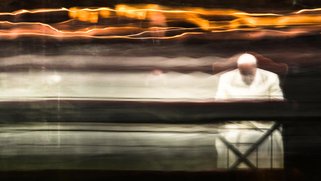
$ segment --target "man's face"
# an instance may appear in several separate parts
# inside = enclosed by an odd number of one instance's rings
[[[242,64],[238,65],[238,70],[239,68],[240,73],[242,76],[242,80],[243,80],[245,84],[249,85],[253,82],[255,75],[256,71],[256,67],[257,68],[255,64]]]

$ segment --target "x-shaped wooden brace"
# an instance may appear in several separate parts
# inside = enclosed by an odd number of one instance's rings
[[[231,165],[230,169],[236,169],[242,162],[252,169],[256,169],[256,166],[246,158],[254,151],[258,148],[258,146],[262,144],[275,130],[279,128],[281,124],[277,122],[273,124],[271,128],[264,133],[247,151],[243,154],[235,147],[230,143],[222,136],[219,136],[219,139],[235,154],[238,158],[238,160],[232,165]]]

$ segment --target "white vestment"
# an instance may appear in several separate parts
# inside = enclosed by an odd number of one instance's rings
[[[280,82],[277,74],[261,69],[257,69],[252,83],[248,86],[243,80],[239,70],[237,69],[224,73],[220,77],[216,94],[216,100],[236,100],[240,99],[263,100],[283,100],[283,94],[279,84]],[[268,128],[273,125],[273,122],[247,121],[243,121],[236,124],[227,124],[223,127],[235,127],[232,129],[222,129],[219,134],[231,144],[235,146],[242,154],[263,135],[268,130],[262,130],[258,128],[263,127]],[[260,168],[283,168],[283,144],[281,130],[276,130],[268,139],[258,146],[257,150],[248,156],[247,159],[257,167]],[[224,143],[219,140],[216,140],[216,146],[218,153],[218,168],[228,168],[239,158],[234,154],[232,153]],[[244,168],[244,165],[241,165],[237,168]]]
[[[218,100],[231,99],[265,99],[269,100],[274,99],[279,100],[283,100],[283,94],[279,84],[280,82],[277,74],[261,69],[257,68],[254,78],[253,82],[249,85],[248,85],[242,80],[242,76],[239,70],[237,69],[221,74],[219,81],[215,98]]]

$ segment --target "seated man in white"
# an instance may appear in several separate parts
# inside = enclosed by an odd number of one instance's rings
[[[265,99],[269,100],[273,99],[279,100],[283,100],[283,94],[279,84],[280,82],[277,74],[258,68],[257,67],[257,61],[254,55],[245,53],[238,58],[237,63],[238,68],[234,70],[223,73],[220,77],[215,98],[218,100],[239,99]]]
[[[278,75],[269,71],[257,68],[257,60],[255,56],[245,53],[240,56],[237,61],[237,69],[223,73],[220,77],[216,95],[216,100],[256,100],[283,100],[283,94],[279,84],[280,83]],[[269,128],[274,124],[273,122],[247,121],[240,121],[238,122],[232,122],[221,126],[219,130],[219,134],[230,143],[234,145],[239,145],[238,149],[243,153],[247,148],[241,146],[245,143],[255,143],[266,131]],[[246,158],[258,168],[283,168],[283,147],[282,136],[280,130],[273,131],[273,136],[264,141],[257,149],[258,155],[254,152]],[[228,168],[239,158],[234,154],[232,153],[222,141],[218,140],[215,142],[218,154],[218,161],[217,168]],[[243,168],[244,164],[237,168]]]

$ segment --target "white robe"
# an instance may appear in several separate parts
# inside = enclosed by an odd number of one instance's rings
[[[220,77],[215,98],[218,100],[239,99],[265,99],[269,100],[273,99],[279,100],[283,100],[283,94],[279,84],[280,82],[277,74],[258,68],[255,75],[253,82],[249,85],[245,84],[240,73],[238,69],[233,70],[222,74]]]
[[[240,99],[263,100],[283,100],[283,94],[279,84],[280,84],[279,79],[277,74],[261,69],[257,69],[254,79],[252,84],[248,85],[243,82],[242,77],[238,69],[236,69],[222,74],[220,77],[216,94],[216,100],[235,100]],[[248,158],[253,164],[259,168],[283,168],[283,144],[281,131],[277,130],[273,132],[273,137],[270,137],[258,147],[258,158],[256,158],[256,152],[252,153]],[[248,121],[244,121],[237,124],[228,124],[224,126],[238,126],[233,129],[225,129],[219,133],[230,143],[234,145],[240,145],[236,147],[243,153],[251,144],[244,148],[242,148],[243,143],[254,143],[265,133],[257,129],[243,129],[249,124],[255,127],[259,127],[263,125],[267,128],[272,126],[274,122]],[[216,146],[218,153],[218,168],[227,168],[233,164],[237,159],[239,158],[230,151],[227,151],[227,147],[220,140],[216,140]],[[241,164],[239,168],[247,168],[242,165]]]
[[[275,123],[264,121],[265,122],[255,121],[241,121],[239,122],[233,122],[227,123],[223,125],[219,128],[219,136],[223,137],[227,141],[243,154],[261,138],[265,132]],[[252,164],[258,168],[283,168],[284,161],[284,152],[282,135],[281,130],[276,130],[250,154],[247,158]],[[229,168],[236,162],[238,158],[220,139],[216,139],[215,144],[218,156],[217,163],[217,168],[223,169],[225,168]],[[243,162],[236,168],[248,168]]]

